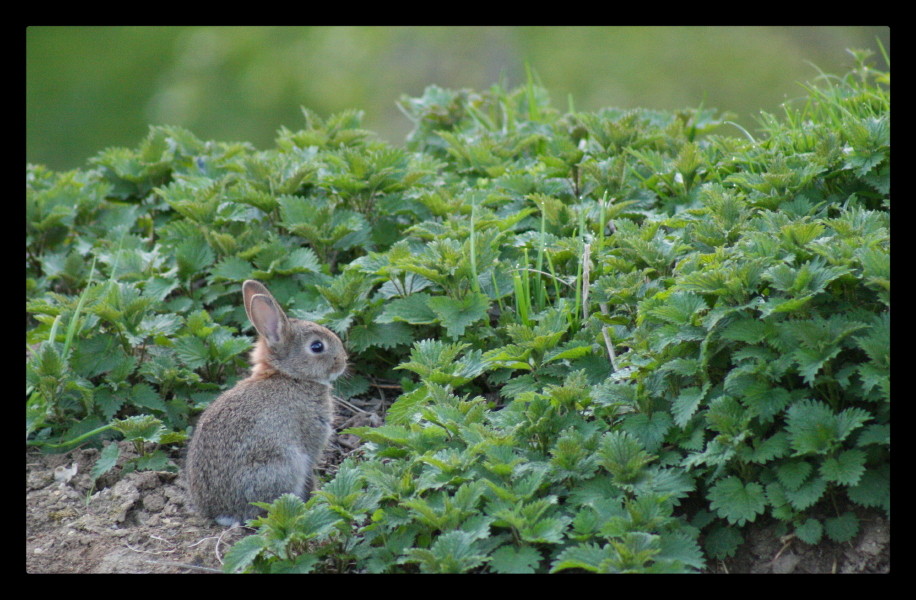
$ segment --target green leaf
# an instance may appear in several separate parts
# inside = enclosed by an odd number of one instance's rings
[[[176,471],[176,467],[170,463],[169,457],[162,449],[158,449],[153,452],[144,456],[137,457],[135,463],[137,470],[162,471]]]
[[[178,268],[178,273],[179,277],[188,280],[199,276],[209,268],[215,259],[215,255],[213,251],[202,238],[192,238],[179,243],[175,250],[175,255]]]
[[[876,444],[889,446],[890,442],[890,426],[874,424],[864,428],[862,432],[858,437],[856,441],[856,446],[863,447],[872,444]]]
[[[675,424],[682,428],[686,427],[705,397],[709,385],[705,385],[702,387],[690,387],[682,389],[679,395],[674,401],[672,405],[672,412]]]
[[[796,536],[804,542],[813,545],[819,542],[823,533],[823,526],[819,521],[813,518],[809,518],[801,525],[796,528],[795,531]]]
[[[859,530],[859,521],[857,516],[852,511],[848,511],[839,516],[825,519],[824,524],[824,528],[827,536],[835,542],[842,543],[852,540],[857,534]]]
[[[115,467],[120,454],[120,449],[117,443],[112,443],[105,446],[101,452],[99,458],[93,466],[90,473],[93,481],[95,481],[100,477]]]
[[[667,565],[661,568],[673,572],[682,572],[681,564],[700,570],[707,566],[702,552],[695,538],[685,532],[674,532],[660,537],[660,551],[655,557],[655,565]]]
[[[123,419],[116,420],[112,422],[112,426],[124,435],[125,440],[132,441],[134,440],[146,442],[158,442],[161,435],[167,431],[160,420],[150,415],[138,415]]]
[[[756,381],[739,391],[733,391],[728,380],[726,386],[729,391],[738,395],[740,400],[748,409],[750,415],[758,417],[766,422],[773,420],[777,415],[781,415],[786,406],[791,402],[792,396],[789,391],[781,387],[772,387],[765,381]]]
[[[590,572],[601,573],[611,572],[611,562],[615,557],[613,552],[609,550],[609,546],[601,547],[593,543],[586,543],[570,547],[560,553],[552,564],[550,572],[555,573],[567,569],[583,569]]]
[[[723,331],[722,336],[727,339],[737,341],[741,341],[750,344],[756,344],[760,342],[764,339],[766,333],[767,327],[766,323],[757,319],[742,319],[732,323]]]
[[[706,497],[710,500],[710,508],[716,511],[719,516],[727,519],[729,523],[742,526],[747,522],[753,522],[758,514],[762,514],[766,505],[766,500],[763,488],[759,483],[752,482],[745,485],[736,477],[732,476],[717,482],[710,490]]]
[[[554,361],[565,360],[574,360],[589,355],[592,351],[592,344],[583,345],[573,342],[572,344],[549,351],[544,355],[543,364],[547,364]]]
[[[253,563],[260,553],[268,547],[267,541],[262,537],[258,535],[252,535],[242,539],[231,547],[224,557],[223,566],[223,570],[228,573],[239,573],[244,571]]]
[[[479,551],[472,535],[464,531],[456,530],[437,536],[436,540],[429,549],[419,548],[410,548],[407,553],[407,561],[419,563],[422,573],[465,573],[483,564],[489,559]]]
[[[241,282],[251,277],[252,271],[252,266],[248,261],[236,256],[231,256],[225,258],[221,261],[212,267],[210,271],[211,277],[214,282],[224,281],[235,282]]]
[[[210,352],[209,348],[204,341],[199,338],[190,336],[184,336],[175,341],[174,346],[175,352],[177,356],[188,368],[196,370],[206,365],[210,357]]]
[[[756,439],[752,442],[754,446],[753,450],[746,456],[748,461],[760,464],[764,464],[776,458],[780,458],[786,455],[789,451],[788,438],[784,431],[779,431],[772,436],[764,440]]]
[[[798,348],[794,351],[793,356],[797,362],[799,371],[807,385],[813,386],[815,382],[815,377],[822,368],[826,362],[833,358],[840,352],[841,348],[838,346],[815,349],[809,348]]]
[[[788,490],[797,490],[807,479],[813,469],[810,463],[802,460],[797,461],[790,461],[780,466],[777,470],[777,477],[784,487]]]
[[[648,310],[649,314],[663,321],[678,325],[687,325],[692,324],[693,316],[701,310],[705,310],[707,306],[702,296],[697,295],[689,292],[676,292],[667,298],[667,302],[661,306]]]
[[[636,437],[625,431],[613,431],[603,436],[599,450],[599,463],[612,474],[616,484],[633,484],[642,474],[643,468],[656,458],[645,451],[642,445]]]
[[[862,409],[850,408],[835,414],[830,407],[820,402],[812,400],[802,400],[792,405],[787,412],[787,429],[792,447],[797,455],[812,453],[817,454],[828,454],[834,450],[855,430],[871,418],[871,414]]]
[[[416,293],[403,298],[398,298],[388,301],[381,313],[376,319],[376,323],[389,323],[397,321],[401,321],[411,324],[430,324],[437,321],[437,313],[432,310],[428,304],[432,297],[425,293]]]
[[[563,540],[564,534],[572,518],[564,517],[554,517],[542,518],[534,523],[530,523],[519,530],[520,537],[525,541],[534,544],[538,543],[543,544],[558,544]]]
[[[349,350],[355,352],[362,352],[372,347],[387,348],[393,348],[397,346],[410,344],[414,339],[410,327],[400,322],[391,323],[371,323],[367,325],[355,325],[347,331],[347,345]]]
[[[311,573],[316,565],[321,562],[321,558],[312,554],[302,554],[291,560],[278,560],[270,563],[269,572],[273,574],[302,574]]]
[[[542,558],[541,554],[534,548],[530,546],[515,547],[507,545],[501,547],[491,554],[489,567],[493,572],[500,573],[535,573]]]
[[[314,250],[307,247],[301,247],[295,249],[291,252],[279,262],[274,269],[275,274],[287,275],[299,273],[320,273],[322,269],[319,259]]]
[[[392,444],[398,446],[404,446],[408,444],[410,440],[410,432],[408,428],[402,426],[390,425],[384,425],[377,427],[358,427],[345,429],[340,433],[348,433],[356,435],[368,442],[380,443],[387,445]]]
[[[847,493],[850,499],[861,506],[870,507],[880,507],[889,512],[890,498],[889,466],[885,464],[879,468],[867,470],[862,476],[857,484],[848,488]]]
[[[486,318],[489,305],[489,299],[482,293],[473,292],[468,294],[462,299],[458,300],[444,296],[432,297],[427,301],[427,305],[436,315],[441,323],[446,329],[448,336],[455,339],[463,335],[466,328],[471,325]]]
[[[458,354],[469,344],[447,344],[438,340],[420,340],[414,344],[410,356],[411,360],[395,368],[413,371],[429,382],[433,384],[458,386],[467,382],[484,372],[488,364],[482,357],[482,353],[478,350],[473,350],[467,353],[459,359]]]
[[[132,387],[130,395],[131,403],[138,407],[164,412],[166,411],[166,407],[165,403],[159,394],[149,384],[143,383],[138,383]]]
[[[865,471],[866,453],[861,450],[854,449],[845,451],[836,456],[825,459],[820,469],[821,474],[825,480],[848,486],[857,484],[861,478]]]
[[[802,511],[812,506],[821,499],[827,487],[826,481],[820,477],[815,477],[801,485],[796,490],[788,489],[784,490],[785,497],[791,505],[797,510]]]
[[[733,556],[740,545],[744,542],[744,538],[738,529],[732,527],[716,526],[706,537],[704,543],[705,548],[710,557],[719,560]]]
[[[653,452],[660,448],[668,431],[672,428],[673,422],[669,412],[656,411],[650,416],[646,414],[636,414],[625,417],[622,424],[622,428],[636,437],[645,447],[647,451]]]
[[[271,503],[255,502],[257,506],[267,509],[267,515],[254,520],[254,525],[259,526],[259,534],[274,542],[273,547],[281,558],[289,558],[286,551],[288,542],[316,538],[327,535],[334,530],[334,525],[340,521],[340,517],[326,505],[318,505],[307,509],[301,498],[294,494],[288,493],[281,496]]]

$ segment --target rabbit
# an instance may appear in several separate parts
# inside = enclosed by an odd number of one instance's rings
[[[201,415],[188,448],[186,471],[191,502],[200,514],[225,526],[238,525],[265,512],[250,502],[271,502],[285,493],[293,493],[306,500],[315,487],[315,469],[331,433],[333,402],[330,392],[331,382],[341,375],[347,367],[347,355],[340,339],[332,331],[315,323],[288,317],[264,285],[254,280],[246,280],[242,288],[245,309],[259,336],[251,355],[252,368],[250,376],[219,396]]]

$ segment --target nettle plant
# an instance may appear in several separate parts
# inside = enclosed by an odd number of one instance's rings
[[[708,560],[734,554],[745,524],[770,517],[803,542],[850,540],[858,531],[860,507],[889,511],[889,78],[856,53],[858,68],[841,78],[823,75],[782,118],[762,114],[759,140],[713,110],[557,112],[533,80],[516,90],[454,91],[433,87],[399,104],[416,126],[403,150],[380,142],[361,127],[357,111],[322,119],[306,110],[303,131],[280,130],[275,150],[201,141],[182,129],[155,126],[139,149],[109,149],[92,159],[90,169],[58,174],[31,165],[27,172],[27,437],[48,450],[114,435],[138,418],[161,445],[181,443],[192,417],[240,374],[249,341],[236,295],[241,280],[263,279],[292,315],[321,322],[345,338],[354,367],[337,391],[342,398],[371,393],[379,380],[401,387],[381,426],[349,429],[365,442],[308,501],[281,496],[226,557],[225,570],[279,572],[675,572],[703,570]],[[163,468],[150,459],[136,468]]]

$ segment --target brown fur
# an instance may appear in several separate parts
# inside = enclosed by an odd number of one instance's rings
[[[284,493],[293,493],[305,499],[315,486],[314,471],[330,435],[333,412],[330,383],[345,370],[347,357],[341,341],[333,332],[312,322],[288,318],[266,288],[255,280],[243,283],[243,298],[247,314],[258,332],[259,338],[251,354],[253,366],[251,375],[215,400],[201,416],[189,446],[186,469],[192,503],[201,514],[227,525],[253,518],[262,512],[250,502],[271,502]],[[311,348],[319,341],[324,347],[317,353]]]

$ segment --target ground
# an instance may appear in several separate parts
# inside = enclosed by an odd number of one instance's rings
[[[131,444],[121,443],[121,462],[92,486],[90,470],[100,454],[98,448],[77,449],[64,454],[46,455],[31,447],[26,454],[26,572],[31,573],[192,573],[220,572],[223,556],[233,544],[251,532],[243,528],[227,529],[199,517],[190,512],[181,474],[147,471],[122,474],[120,464],[135,453]],[[775,523],[753,524],[744,536],[748,540],[734,557],[721,561],[710,561],[706,571],[720,573],[848,573],[889,572],[889,522],[879,513],[859,512],[863,525],[855,539],[843,544],[827,542],[811,547],[796,539],[779,537]],[[380,424],[377,406],[338,405],[337,428]],[[358,439],[350,435],[334,436],[324,466],[329,472],[358,445]],[[180,469],[183,465],[183,453],[173,460]]]
[[[253,532],[245,528],[226,528],[197,516],[190,510],[181,469],[184,464],[184,449],[173,458],[179,473],[145,471],[123,474],[121,464],[137,455],[131,443],[121,442],[119,465],[100,478],[93,488],[90,473],[101,452],[95,448],[78,449],[62,454],[44,454],[31,447],[26,452],[26,572],[31,573],[204,573],[221,571],[222,558],[233,544]],[[338,431],[347,427],[380,425],[381,399],[372,404],[338,403],[335,426]],[[322,476],[326,477],[344,458],[358,447],[359,439],[349,434],[334,436],[326,453]]]

